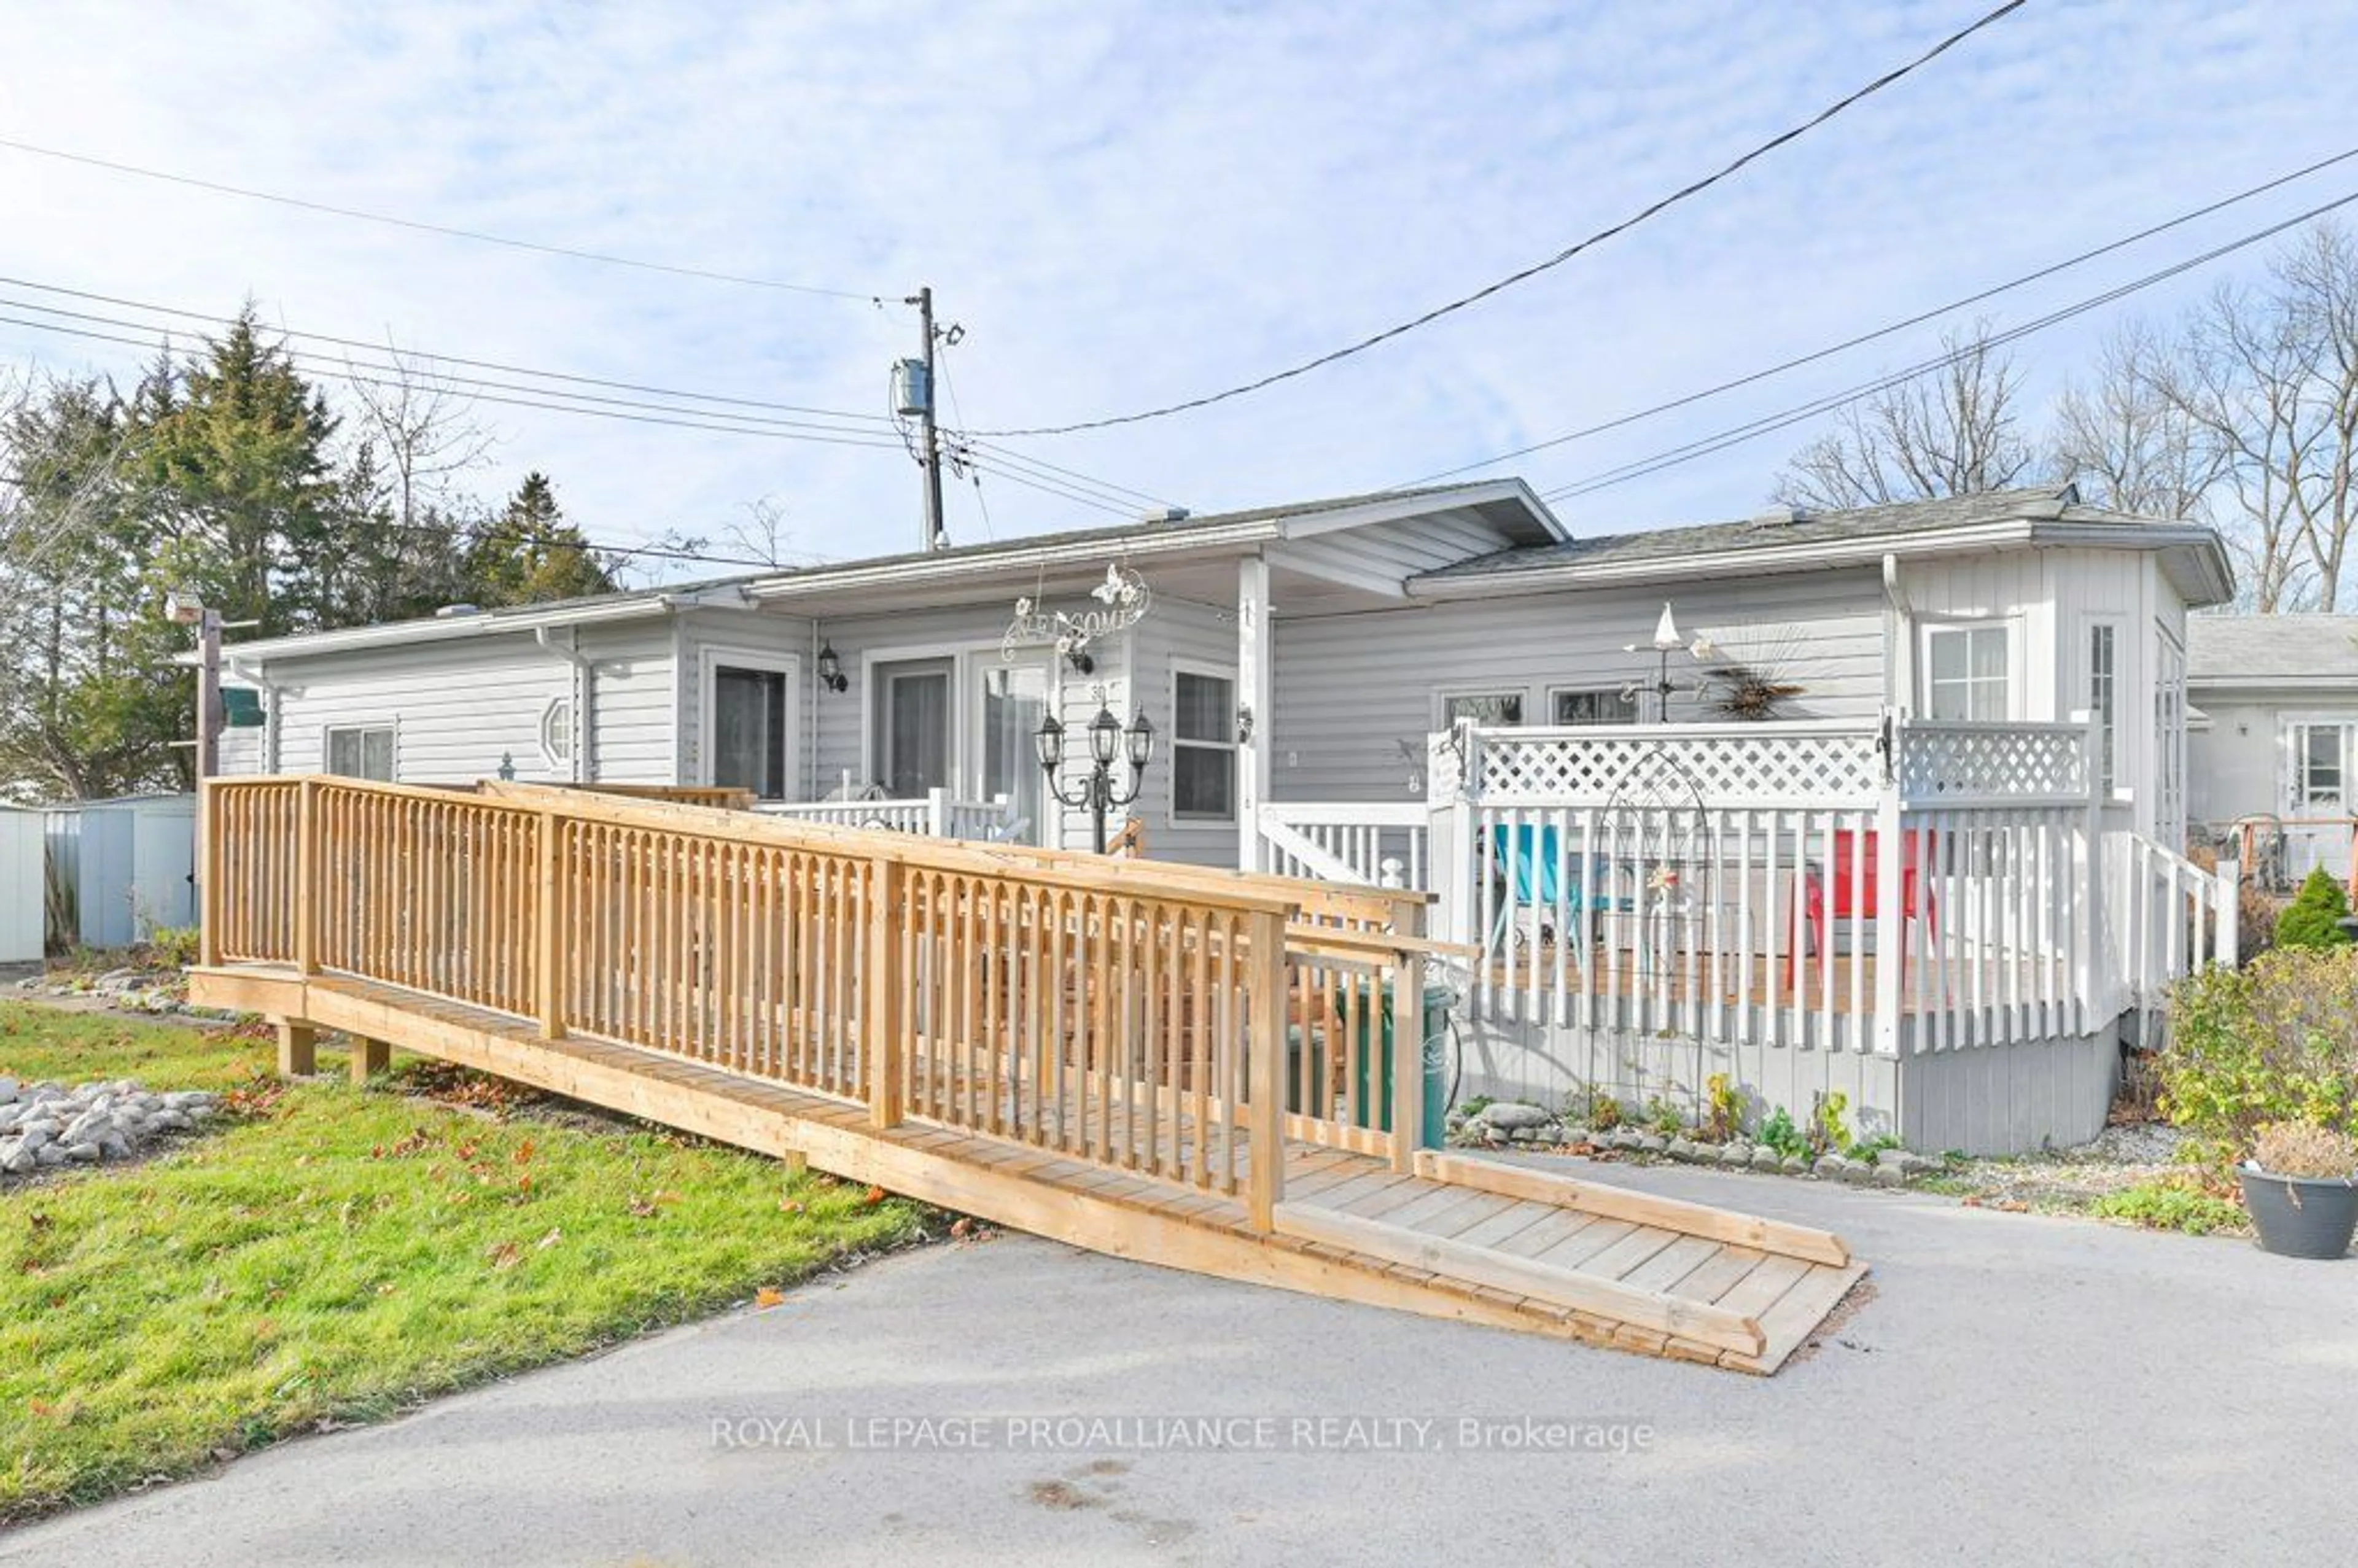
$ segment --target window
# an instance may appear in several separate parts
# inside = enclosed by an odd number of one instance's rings
[[[1048,816],[1044,775],[1037,761],[1035,735],[1047,716],[1051,689],[1050,668],[1044,659],[1013,665],[1002,662],[995,646],[977,653],[974,665],[979,672],[979,697],[977,717],[981,797],[987,800],[1008,796],[1023,842],[1044,843]]]
[[[1635,715],[1632,705],[1624,701],[1619,689],[1585,689],[1555,688],[1550,691],[1551,721],[1557,726],[1590,726],[1628,723]]]
[[[1924,708],[1927,718],[1935,720],[2003,721],[2011,716],[2010,629],[2003,623],[1931,625],[1925,631]]]
[[[948,657],[878,664],[875,667],[875,774],[887,795],[897,800],[922,797],[934,788],[948,788],[952,782],[952,708],[954,661]]]
[[[391,726],[330,727],[326,735],[327,773],[338,775],[389,783],[395,778],[395,730]]]
[[[1524,722],[1524,693],[1518,691],[1444,693],[1440,698],[1441,727],[1453,728],[1461,719],[1483,727],[1517,726]]]
[[[2108,793],[2116,785],[2117,657],[2117,628],[2111,623],[2092,623],[2088,653],[2088,690],[2090,708],[2100,732],[2100,786]]]
[[[1180,669],[1174,673],[1172,759],[1173,817],[1177,820],[1231,821],[1236,816],[1238,754],[1235,682],[1228,676]]]
[[[747,790],[762,800],[784,799],[787,729],[786,675],[784,671],[716,665],[712,672],[710,784]]]
[[[2346,796],[2346,726],[2333,723],[2304,723],[2293,727],[2296,790],[2294,809],[2325,815],[2341,815]]]
[[[544,709],[539,729],[539,745],[545,760],[554,767],[564,768],[572,762],[574,753],[574,705],[569,697],[552,698]]]

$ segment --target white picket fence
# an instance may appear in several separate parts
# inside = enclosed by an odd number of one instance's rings
[[[1328,880],[1405,886],[1437,894],[1436,932],[1482,953],[1462,974],[1470,1022],[1640,1041],[1676,1037],[1724,1044],[1898,1054],[2090,1037],[2128,1010],[2158,1006],[2172,979],[2235,951],[2234,867],[2212,873],[2133,833],[2105,829],[2087,723],[1940,724],[1892,716],[1883,721],[1460,730],[1433,738],[1431,803],[1270,803],[1257,823],[1267,870]]]
[[[1016,837],[1031,825],[1018,819],[1011,802],[1005,795],[988,802],[958,799],[946,789],[936,788],[919,797],[834,800],[816,802],[761,802],[754,808],[766,814],[835,826],[901,832],[936,838],[1000,841]]]

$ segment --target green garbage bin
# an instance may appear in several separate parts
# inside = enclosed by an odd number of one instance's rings
[[[1391,989],[1377,981],[1359,981],[1356,1014],[1350,1008],[1352,985],[1338,988],[1333,995],[1333,1015],[1337,1022],[1356,1015],[1359,1035],[1353,1055],[1357,1064],[1356,1098],[1361,1109],[1355,1125],[1388,1132],[1391,1130],[1396,1034]],[[1445,1079],[1448,1018],[1455,995],[1446,985],[1430,985],[1424,989],[1420,1053],[1424,1081],[1420,1147],[1437,1149],[1444,1147],[1447,1087]],[[1289,1109],[1300,1112],[1300,1054],[1303,1045],[1298,1030],[1289,1031]],[[1309,1082],[1326,1083],[1322,1042],[1313,1042]],[[1380,1084],[1371,1091],[1368,1080],[1371,1063],[1380,1061]],[[1365,1049],[1369,1028],[1380,1029],[1377,1049]],[[1379,994],[1370,999],[1370,987]]]

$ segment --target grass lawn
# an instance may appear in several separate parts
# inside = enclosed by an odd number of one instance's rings
[[[403,1093],[400,1077],[357,1091],[337,1077],[281,1088],[258,1074],[270,1056],[264,1038],[0,1003],[0,1076],[69,1082],[134,1076],[151,1087],[232,1089],[236,1114],[143,1165],[81,1171],[37,1186],[0,1189],[0,1521],[111,1495],[152,1476],[175,1475],[326,1422],[380,1419],[427,1396],[586,1351],[737,1303],[847,1256],[915,1239],[925,1219],[919,1206],[817,1175],[789,1175],[776,1162],[666,1134],[525,1110],[498,1119]]]

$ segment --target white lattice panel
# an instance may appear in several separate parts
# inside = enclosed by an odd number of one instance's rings
[[[1883,780],[1876,730],[1763,724],[1681,731],[1658,728],[1540,731],[1492,730],[1480,732],[1478,796],[1487,803],[1582,806],[1608,805],[1636,786],[1656,792],[1667,769],[1676,771],[1699,804],[1714,807],[1774,806],[1827,807],[1873,804]]]
[[[2077,801],[2086,799],[2090,787],[2086,729],[2074,725],[1949,724],[1909,723],[1901,730],[1899,776],[1904,799],[1910,805],[1927,806],[1971,801]]]

